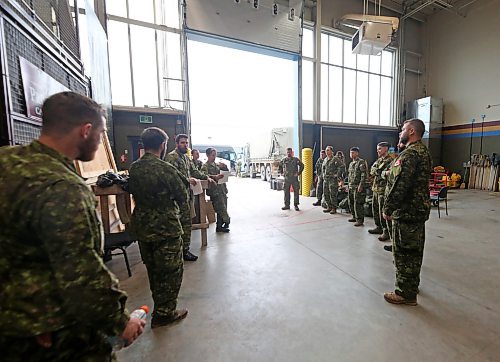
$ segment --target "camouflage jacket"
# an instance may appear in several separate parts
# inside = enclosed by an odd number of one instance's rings
[[[102,259],[103,235],[99,217],[96,211],[96,200],[93,193],[76,172],[73,162],[61,154],[37,141],[33,141],[30,145],[0,148],[0,157],[0,235],[0,335],[22,337],[27,337],[58,330],[65,327],[78,325],[92,328],[108,335],[118,335],[122,333],[129,319],[128,313],[125,309],[126,294],[118,288],[118,281],[104,265]]]
[[[394,163],[391,169],[391,175],[394,179],[394,183],[388,191],[384,207],[384,214],[391,215],[395,219],[414,222],[424,222],[429,218],[430,208],[430,199],[428,186],[432,163],[430,154],[427,148],[420,140],[409,145],[399,156]]]
[[[194,168],[195,167],[198,171],[202,171],[201,170],[203,166],[203,163],[199,159],[197,160],[192,160]]]
[[[391,157],[391,162],[387,170],[381,173],[381,177],[385,180],[386,184],[384,192],[384,197],[388,197],[387,196],[394,183],[394,176],[392,172],[392,168],[397,160],[398,156],[394,155],[392,156]]]
[[[370,175],[373,179],[372,184],[372,191],[382,194],[384,193],[386,184],[386,179],[381,175],[384,171],[388,170],[393,160],[389,154],[384,157],[379,157],[373,164],[370,170]]]
[[[129,188],[134,197],[136,205],[132,215],[131,224],[132,231],[139,241],[148,242],[161,241],[167,237],[176,237],[182,235],[183,231],[179,219],[180,211],[179,206],[187,203],[189,182],[175,167],[150,153],[145,153],[141,158],[133,163],[130,168]]]
[[[320,156],[316,162],[315,164],[315,168],[316,176],[319,176],[317,177],[322,178],[322,169],[324,158],[323,160]]]
[[[338,157],[334,156],[330,159],[329,157],[325,158],[323,162],[322,167],[323,178],[326,180],[334,180],[338,179],[339,173],[341,171],[342,167],[343,166],[341,161]]]
[[[174,166],[184,177],[188,179],[192,177],[202,180],[207,180],[207,175],[201,172],[195,166],[193,162],[186,154],[182,154],[177,151],[177,149],[175,149],[169,153],[168,153],[165,160]]]
[[[284,177],[288,179],[292,179],[300,175],[302,172],[304,168],[304,164],[301,162],[299,158],[295,157],[284,157],[280,162],[279,168],[279,172],[284,175]]]
[[[348,174],[349,186],[351,188],[357,188],[360,184],[364,188],[366,188],[368,183],[367,170],[367,164],[364,159],[358,158],[357,160],[353,161],[349,164]]]
[[[227,187],[225,183],[221,184],[215,185],[209,185],[209,187],[206,191],[206,194],[211,197],[215,197],[221,195],[227,195],[228,191],[227,192]],[[214,176],[220,174],[220,169],[218,165],[214,162],[207,162],[202,166],[201,172],[205,174],[210,176]]]

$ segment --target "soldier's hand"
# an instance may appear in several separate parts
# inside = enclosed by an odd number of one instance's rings
[[[195,178],[190,177],[189,180],[190,184],[194,186],[195,186],[197,182]]]
[[[392,221],[392,216],[386,215],[384,212],[383,214],[383,218],[388,221]]]
[[[133,343],[143,332],[146,321],[142,319],[138,318],[130,318],[128,323],[125,329],[122,334],[122,338],[127,341],[127,346]]]
[[[219,174],[215,176],[216,180],[219,180],[223,178],[225,176],[223,174]]]
[[[208,183],[214,185],[217,183],[216,180],[215,181],[212,177],[208,177]]]
[[[361,193],[362,191],[363,193],[363,186],[361,185],[360,184],[357,188],[357,192]]]

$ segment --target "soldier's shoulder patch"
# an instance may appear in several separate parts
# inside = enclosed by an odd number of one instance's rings
[[[396,167],[400,166],[402,162],[400,158],[399,159],[398,158],[394,164],[395,168]]]

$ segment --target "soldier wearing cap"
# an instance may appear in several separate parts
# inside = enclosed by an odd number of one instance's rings
[[[376,227],[367,231],[371,234],[381,234],[378,239],[381,241],[386,241],[390,239],[386,220],[382,217],[382,213],[384,204],[384,199],[386,180],[383,175],[393,161],[388,152],[390,146],[388,142],[382,142],[377,145],[377,151],[378,159],[373,164],[370,170],[370,176],[372,180],[372,185],[373,197],[372,208],[373,216]]]
[[[347,221],[351,222],[355,222],[354,226],[362,226],[364,223],[364,205],[366,197],[366,190],[368,182],[367,165],[366,161],[359,157],[359,147],[352,147],[350,150],[350,156],[352,161],[349,165],[348,173],[349,187],[349,207],[353,217]]]

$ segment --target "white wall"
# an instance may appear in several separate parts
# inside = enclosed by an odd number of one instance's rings
[[[445,103],[444,112],[445,126],[469,123],[471,118],[480,119],[480,114],[486,114],[486,121],[500,119],[500,107],[485,109],[486,105],[500,103],[500,0],[480,0],[466,8],[467,16],[463,18],[448,12],[441,12],[432,16],[426,26],[426,38],[427,82],[429,95],[443,98]]]

